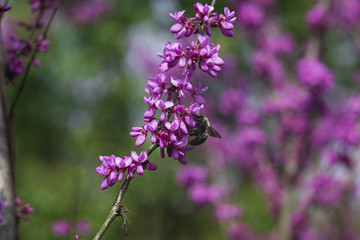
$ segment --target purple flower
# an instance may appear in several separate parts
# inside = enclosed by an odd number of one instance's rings
[[[83,240],[85,239],[80,239],[78,235],[76,235],[75,238],[75,240]]]
[[[5,5],[7,6],[0,5],[0,12],[5,12],[9,11],[12,7],[9,5]]]
[[[32,7],[33,11],[36,11],[40,9],[41,8],[52,8],[56,6],[57,6],[57,1],[53,0],[29,0],[29,2]]]
[[[144,169],[142,165],[147,159],[148,156],[146,151],[142,151],[139,156],[135,151],[131,151],[131,157],[133,161],[133,166],[131,163],[129,170],[130,177],[133,177],[132,171],[130,171],[130,168],[135,168],[137,173],[140,175],[143,175],[144,173]]]
[[[312,90],[321,92],[329,89],[333,87],[335,78],[333,74],[328,67],[326,67],[323,63],[318,60],[311,58],[302,58],[296,66],[296,72],[299,80],[303,84]]]
[[[221,70],[220,66],[224,65],[224,61],[218,56],[218,52],[220,48],[220,47],[219,43],[215,48],[214,44],[210,43],[209,38],[209,36],[203,36],[199,34],[198,35],[198,39],[200,44],[199,49],[200,58],[199,62],[199,66],[202,71],[207,72],[211,76],[216,77],[218,72]]]
[[[14,202],[16,207],[20,218],[25,221],[29,220],[28,217],[28,215],[34,211],[34,210],[30,205],[29,203],[23,204],[20,198],[18,197],[17,197]]]
[[[193,32],[195,27],[195,25],[190,17],[189,19],[183,16],[184,12],[185,14],[185,9],[184,11],[176,12],[174,14],[170,13],[170,17],[173,18],[176,22],[170,29],[170,31],[174,34],[177,39],[179,39],[185,36],[185,37],[189,37]]]
[[[262,8],[258,5],[250,2],[245,2],[247,3],[242,3],[238,8],[238,15],[237,13],[239,23],[245,27],[249,29],[256,29],[260,27],[263,23],[264,17],[264,12]]]
[[[219,25],[220,29],[224,36],[231,37],[233,36],[233,25],[232,23],[236,20],[235,13],[234,11],[230,12],[229,8],[225,7],[224,9],[224,13],[225,15],[220,14],[219,17]]]
[[[264,102],[263,106],[264,110],[267,114],[279,113],[289,111],[296,111],[301,110],[305,107],[308,97],[309,93],[295,84],[289,84],[277,89],[271,96],[272,97],[268,97],[263,100]]]
[[[349,28],[355,26],[359,23],[360,15],[360,1],[358,0],[349,0],[345,1],[341,0],[335,0],[334,3],[334,12],[338,19],[340,25],[346,28]]]
[[[145,92],[157,97],[161,96],[162,93],[167,94],[166,89],[170,86],[170,84],[167,80],[166,75],[163,73],[159,73],[156,77],[152,77],[148,78],[147,85],[147,89],[146,87]],[[162,91],[164,91],[165,89],[165,92]]]
[[[228,228],[227,232],[229,240],[250,240],[255,239],[252,233],[249,228],[249,227],[244,224],[233,224]]]
[[[153,119],[150,123],[146,124],[144,128],[145,128],[145,130],[151,133],[151,141],[152,143],[156,143],[157,141],[157,135],[158,121],[157,119]]]
[[[90,224],[88,220],[84,219],[85,220],[81,220],[77,222],[76,227],[76,232],[81,233],[79,234],[85,235],[89,234],[90,230],[91,229]]]
[[[201,104],[206,104],[206,100],[200,95],[208,90],[208,87],[202,88],[202,85],[200,81],[198,83],[198,88],[195,88],[195,87],[191,89],[191,95],[196,103]]]
[[[181,103],[181,99],[182,99],[186,96],[188,92],[192,90],[192,86],[190,82],[188,81],[188,77],[185,75],[184,75],[179,79],[175,77],[171,77],[171,82],[176,88],[178,92],[178,99]]]
[[[77,2],[69,9],[67,9],[67,15],[71,20],[73,22],[81,24],[89,24],[94,22],[102,18],[112,12],[114,8],[113,4],[114,5],[112,0],[103,0],[99,1],[84,1],[77,3]]]
[[[336,179],[332,176],[328,174],[320,174],[315,176],[314,176],[311,183],[312,189],[313,199],[314,203],[324,207],[330,207],[340,201],[340,200],[344,195],[344,187],[345,187],[344,183]]]
[[[162,123],[163,122],[166,120],[166,114],[168,109],[174,106],[174,103],[172,101],[168,101],[164,102],[160,99],[155,102],[155,104],[156,108],[160,109],[162,111],[161,115],[159,119]]]
[[[198,2],[199,3],[194,4],[194,8],[196,13],[195,18],[198,20],[202,20],[206,21],[207,17],[207,15],[213,11],[214,9],[214,7],[207,4],[203,5],[202,4]]]
[[[196,184],[189,189],[188,194],[190,199],[196,204],[200,206],[208,205],[209,204],[213,204],[217,202],[221,199],[222,193],[222,192],[219,186],[214,185],[212,186],[208,186],[204,184]]]
[[[341,164],[342,164],[347,167],[350,168],[352,167],[352,163],[349,155],[344,151],[337,150],[333,149],[328,149],[325,153],[326,158],[328,159],[329,165],[333,165],[338,163]]]
[[[360,133],[358,130],[358,122],[355,116],[349,115],[344,115],[343,118],[339,119],[336,125],[333,130],[333,132],[335,139],[339,140],[344,143],[351,146],[355,146],[359,144],[360,142]]]
[[[54,222],[53,221],[52,227],[52,231],[53,235],[57,237],[61,237],[69,235],[71,231],[71,225],[69,221],[67,220],[58,220]]]
[[[235,89],[227,89],[223,91],[219,102],[219,110],[224,114],[229,115],[242,107],[244,102],[244,98],[245,98],[244,94],[239,93],[239,91]]]
[[[164,49],[162,54],[158,52],[158,56],[164,59],[164,60],[160,65],[159,69],[161,72],[165,72],[169,70],[171,68],[175,66],[179,63],[180,68],[184,68],[186,64],[186,54],[183,50],[183,49],[182,45],[178,42],[174,42],[172,45],[170,41],[168,41],[165,45]]]
[[[197,184],[205,182],[208,177],[208,173],[207,168],[203,166],[190,165],[181,168],[178,170],[176,176],[176,180],[178,184],[179,185],[183,187],[190,187]]]
[[[230,204],[222,204],[217,206],[215,214],[216,217],[219,222],[223,222],[227,220],[236,218],[241,216],[243,211],[242,212],[242,208],[238,205]]]
[[[253,56],[252,63],[253,61],[253,71],[258,75],[269,79],[272,85],[277,86],[281,85],[284,79],[285,74],[284,72],[284,68],[282,64],[276,57],[269,53],[258,51]]]
[[[48,50],[48,48],[50,44],[50,40],[46,39],[47,40],[43,40],[43,36],[42,35],[40,36],[36,39],[36,43],[38,44],[38,51],[41,52],[47,52]]]
[[[139,147],[140,146],[146,141],[147,131],[144,126],[142,127],[132,127],[132,132],[130,132],[130,136],[135,137],[137,137],[137,139],[135,143],[135,146]]]
[[[282,184],[279,180],[275,170],[269,167],[263,166],[261,166],[256,170],[255,175],[256,181],[263,189],[269,201],[270,206],[273,212],[278,212],[280,208],[282,200],[283,194],[283,189]]]
[[[131,157],[127,156],[125,156],[121,161],[119,166],[121,170],[119,174],[118,180],[120,183],[125,175],[126,170],[128,170],[130,176],[130,173],[133,177],[133,174],[132,169],[129,169],[130,165],[131,167],[132,161],[133,161]]]
[[[120,164],[123,160],[122,158],[112,155],[110,156],[100,156],[99,158],[101,162],[102,160],[102,165],[96,168],[96,173],[99,174],[103,175],[105,177],[102,183],[101,184],[101,189],[103,190],[114,184],[115,184],[119,174]]]
[[[321,30],[325,28],[328,24],[328,15],[326,7],[322,4],[318,4],[309,10],[306,16],[305,20],[307,24],[311,29],[316,30]]]
[[[24,67],[23,60],[19,58],[16,58],[15,54],[10,56],[9,66],[10,74],[10,78],[13,79],[17,77],[21,74],[22,74],[25,69]]]
[[[277,55],[285,55],[289,54],[293,52],[295,48],[295,41],[291,36],[278,33],[275,34],[267,35],[264,37],[260,37],[259,41],[261,45],[265,52],[268,52]]]

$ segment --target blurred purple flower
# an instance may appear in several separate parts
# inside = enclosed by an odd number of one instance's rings
[[[289,35],[287,35],[278,33],[276,34],[272,34],[264,36],[263,36],[259,39],[261,45],[265,52],[268,52],[277,55],[286,55],[292,53],[295,49],[295,42],[294,38]]]
[[[246,3],[241,3],[238,8],[237,14],[238,18],[237,17],[239,24],[251,30],[255,30],[260,27],[263,23],[264,19],[264,11],[260,5],[250,2],[244,2]]]
[[[238,205],[230,204],[220,204],[222,205],[218,205],[215,211],[215,214],[216,218],[219,222],[223,222],[228,220],[230,219],[234,219],[241,216],[243,211],[242,212],[242,208]]]
[[[71,223],[67,220],[58,220],[54,222],[53,221],[52,228],[52,233],[55,235],[53,236],[59,237],[68,236],[70,234],[71,230]]]
[[[334,0],[334,4],[333,8],[334,10],[334,14],[336,17],[341,27],[350,28],[355,26],[359,23],[360,17],[360,1],[358,0],[345,0],[347,1],[341,0]]]
[[[227,232],[229,239],[230,240],[253,240],[255,239],[253,235],[248,226],[244,224],[234,223],[228,228]]]
[[[328,12],[326,6],[322,4],[317,4],[309,10],[305,18],[305,20],[307,24],[311,29],[316,30],[322,30],[327,26],[329,22],[328,17]]]
[[[261,51],[257,51],[253,56],[252,59],[253,67],[253,71],[258,75],[267,79],[269,79],[271,84],[275,86],[280,86],[283,82],[285,75],[284,68],[281,62],[273,55],[269,53]]]
[[[98,20],[112,12],[114,8],[114,4],[112,0],[91,0],[89,1],[85,1],[77,4],[71,8],[67,10],[67,14],[69,18],[73,22],[81,24],[89,24],[94,22]]]
[[[211,185],[209,186],[205,184],[196,184],[189,188],[188,193],[189,197],[196,205],[203,206],[210,204],[214,204],[219,201],[221,200],[222,195],[222,191],[220,187],[220,186],[215,185]]]
[[[311,182],[312,190],[312,194],[314,203],[320,206],[326,207],[330,207],[339,202],[344,195],[345,187],[344,183],[339,180],[335,179],[334,176],[327,174],[320,174],[315,176],[314,176]]]
[[[76,225],[76,232],[82,235],[86,235],[90,233],[90,229],[91,229],[89,221],[85,219],[78,221]]]
[[[297,63],[296,70],[299,81],[312,90],[317,92],[321,92],[329,89],[333,87],[334,85],[335,78],[333,74],[330,69],[318,60],[311,58],[303,58]]]
[[[176,177],[177,184],[182,187],[190,187],[197,184],[202,183],[206,181],[208,176],[207,169],[207,168],[203,166],[189,165],[190,166],[185,166],[180,168],[177,172]]]
[[[20,198],[18,197],[17,197],[14,202],[16,207],[18,216],[22,219],[22,220],[27,221],[29,220],[28,215],[34,211],[34,210],[30,205],[29,203],[23,204]]]
[[[12,7],[9,5],[5,5],[7,6],[0,5],[0,12],[5,12],[9,11]]]

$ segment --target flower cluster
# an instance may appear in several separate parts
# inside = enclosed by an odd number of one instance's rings
[[[45,27],[45,23],[50,20],[44,19],[44,12],[57,6],[57,1],[45,1],[33,0],[28,3],[30,3],[34,13],[32,14],[38,14],[38,17],[34,23],[28,24],[24,22],[20,22],[19,26],[24,29],[30,34],[29,37],[24,38],[12,34],[5,39],[6,51],[8,58],[8,68],[7,77],[12,81],[22,74],[26,68],[24,60],[31,57],[34,51],[39,52],[47,52],[50,44],[50,40],[44,39],[43,35],[35,35]],[[34,66],[38,67],[40,66],[40,62],[38,58],[34,57],[32,63]]]
[[[23,204],[20,198],[18,196],[15,200],[15,204],[17,215],[19,218],[25,221],[29,220],[28,215],[34,211],[34,210],[30,205],[29,203]]]
[[[234,13],[225,8],[224,15],[212,12],[215,7],[198,3],[194,5],[196,14],[195,18],[188,18],[184,16],[185,11],[176,12],[169,15],[177,22],[170,28],[177,39],[197,35],[196,41],[192,41],[188,46],[184,46],[179,42],[167,42],[162,53],[157,54],[163,60],[159,67],[159,73],[154,77],[148,77],[145,91],[148,95],[142,99],[149,106],[144,115],[145,124],[141,127],[133,127],[130,135],[137,138],[134,146],[138,147],[145,143],[148,134],[152,144],[159,146],[162,159],[166,155],[185,165],[188,161],[185,153],[190,150],[188,138],[193,135],[192,130],[198,126],[193,117],[202,114],[206,100],[200,95],[208,89],[199,82],[197,85],[190,81],[197,64],[202,71],[212,76],[216,76],[224,62],[217,54],[221,46],[210,43],[210,27],[218,27],[225,36],[233,36]],[[106,177],[100,187],[104,189],[123,179],[126,169],[131,178],[136,171],[141,176],[145,169],[155,170],[155,165],[147,162],[148,153],[142,152],[139,157],[133,150],[131,157],[101,156],[102,165],[96,169],[97,173]],[[182,75],[169,75],[169,69],[177,66],[184,69]],[[198,188],[194,193],[195,195],[202,190]],[[183,104],[190,100],[189,105]]]
[[[177,39],[184,37],[188,37],[191,35],[205,30],[206,34],[211,37],[211,32],[210,27],[219,27],[224,35],[229,37],[233,36],[233,23],[236,19],[235,12],[231,12],[226,6],[224,9],[224,14],[219,14],[212,12],[214,9],[214,7],[207,4],[203,5],[200,3],[196,3],[194,6],[196,14],[194,18],[187,18],[184,16],[185,10],[173,13],[175,14],[170,13],[170,17],[176,21],[176,22],[170,29]]]
[[[131,178],[135,177],[134,176],[134,170],[140,175],[144,175],[144,169],[154,170],[158,167],[148,161],[147,158],[148,157],[147,152],[143,151],[138,156],[135,151],[131,151],[131,156],[118,157],[113,155],[109,156],[100,156],[99,158],[102,163],[102,165],[96,168],[96,173],[104,176],[105,177],[101,185],[102,191],[115,183],[117,179],[120,183],[121,182],[126,172],[126,170]]]
[[[173,43],[169,42],[166,43],[163,53],[157,54],[164,59],[159,68],[162,73],[177,65],[181,68],[195,69],[197,64],[201,70],[208,73],[211,76],[216,77],[221,68],[224,63],[222,59],[217,55],[220,48],[219,44],[216,46],[210,42],[209,36],[211,36],[211,32],[210,27],[219,27],[224,35],[229,37],[233,36],[233,23],[236,19],[235,12],[231,12],[227,7],[224,10],[224,14],[217,15],[217,13],[212,13],[214,7],[198,3],[194,5],[196,13],[195,18],[187,18],[183,16],[185,11],[176,12],[170,15],[176,22],[170,29],[177,39],[184,37],[188,37],[193,34],[199,33],[198,38],[196,42],[191,42],[190,46],[184,47],[178,42]],[[207,35],[203,37],[202,32],[205,32]]]

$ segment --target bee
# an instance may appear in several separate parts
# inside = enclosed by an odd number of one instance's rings
[[[200,145],[204,143],[207,140],[208,136],[219,138],[221,139],[222,138],[220,134],[212,127],[211,128],[210,123],[207,117],[206,117],[201,114],[193,114],[192,116],[197,123],[196,127],[190,130],[189,133],[190,136],[194,136],[196,137],[192,140],[190,142],[191,145]]]

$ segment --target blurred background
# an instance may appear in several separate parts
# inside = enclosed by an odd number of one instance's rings
[[[135,139],[129,135],[132,126],[141,126],[146,105],[142,101],[147,77],[154,76],[161,61],[155,53],[161,52],[166,42],[175,40],[169,30],[173,22],[168,13],[185,9],[187,17],[194,15],[193,1],[160,0],[148,1],[140,0],[122,1],[112,0],[64,1],[48,34],[51,41],[50,51],[39,55],[41,68],[33,68],[15,114],[16,145],[17,161],[16,166],[17,194],[26,203],[30,203],[35,210],[29,217],[29,221],[20,223],[20,236],[23,240],[73,239],[77,230],[81,237],[89,239],[93,237],[107,216],[122,184],[118,183],[103,191],[99,189],[103,178],[95,173],[95,168],[100,165],[99,155],[128,155],[134,148]],[[195,207],[187,197],[185,192],[176,185],[174,178],[179,162],[169,159],[161,159],[158,149],[150,158],[158,167],[157,171],[146,172],[144,176],[136,176],[125,196],[123,204],[134,213],[127,214],[130,221],[128,239],[223,239],[221,230],[212,213],[208,209]],[[262,193],[244,182],[237,198],[245,210],[243,220],[261,232],[272,228]],[[312,1],[295,0],[291,1],[277,0],[285,25],[285,31],[291,32],[297,40],[302,40],[308,32],[300,23],[304,13]],[[213,32],[213,42],[222,46],[220,53],[222,57],[238,58],[241,54],[241,38],[235,29],[234,38],[226,38],[217,31]],[[28,1],[9,1],[13,8],[6,16],[6,22],[16,28],[17,19],[26,20],[32,17]],[[63,237],[55,236],[52,230],[53,224],[58,220],[69,222],[73,229],[80,222],[84,226]],[[121,239],[124,235],[120,219],[116,219],[103,239]],[[194,163],[204,162],[199,149],[189,154],[189,160]],[[236,6],[234,2],[217,1],[216,8],[221,13],[225,5],[235,10]],[[216,88],[216,80],[208,82],[209,92],[204,96],[209,98]],[[144,144],[144,149],[151,144]]]

